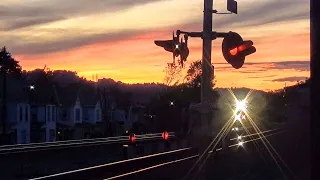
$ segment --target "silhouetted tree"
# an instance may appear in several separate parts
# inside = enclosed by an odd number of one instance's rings
[[[168,86],[174,85],[178,85],[176,84],[180,83],[180,81],[182,76],[181,74],[182,70],[181,66],[175,65],[177,64],[169,63],[167,67],[166,67],[164,72],[166,73],[164,80],[164,84]]]
[[[74,83],[79,81],[83,81],[84,79],[79,77],[77,74],[77,72],[64,70],[54,70],[56,71],[52,71],[52,75],[53,81],[58,83],[61,84],[67,84]]]
[[[184,83],[178,85],[178,84],[172,85],[174,86],[167,87],[167,91],[161,94],[159,98],[154,98],[150,105],[154,111],[152,113],[156,115],[157,119],[157,127],[159,132],[165,129],[171,131],[180,131],[183,126],[182,113],[183,109],[187,110],[191,103],[199,103],[201,98],[201,74],[202,72],[201,61],[195,61],[190,65],[186,75],[184,79]],[[213,91],[213,96],[218,97],[217,93]],[[178,75],[172,72],[172,76]],[[170,103],[173,102],[173,105]],[[215,85],[215,83],[212,84]]]
[[[19,62],[14,59],[11,54],[7,51],[6,47],[3,47],[0,52],[0,71],[2,78],[2,111],[1,115],[2,129],[2,133],[6,134],[6,119],[7,111],[6,113],[7,93],[7,75],[10,74],[17,75],[17,76],[21,75],[21,67],[19,64]]]
[[[199,61],[192,62],[188,69],[187,74],[184,79],[185,79],[185,83],[189,86],[195,88],[200,88],[201,84],[202,65],[202,61],[201,60],[197,60]],[[215,79],[213,79],[212,82],[213,86],[215,86]]]

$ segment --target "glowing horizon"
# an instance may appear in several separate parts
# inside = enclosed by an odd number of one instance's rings
[[[38,68],[42,68],[46,65],[53,70],[62,69],[76,71],[79,75],[91,80],[92,75],[98,74],[99,78],[109,78],[126,83],[162,83],[164,78],[164,70],[168,63],[172,61],[172,55],[155,45],[153,41],[157,39],[170,39],[174,30],[198,31],[202,30],[203,0],[197,0],[187,3],[182,0],[156,0],[151,2],[144,0],[113,2],[74,0],[67,1],[31,0],[28,6],[15,0],[5,0],[0,3],[0,13],[6,13],[0,25],[1,45],[6,46],[15,59],[19,61],[24,70],[32,70]],[[246,87],[261,90],[271,90],[283,88],[284,84],[291,85],[310,76],[309,63],[310,56],[309,1],[305,0],[285,0],[280,2],[276,0],[264,0],[260,1],[244,0],[238,3],[239,15],[214,15],[213,29],[220,32],[234,31],[238,33],[246,40],[252,40],[257,49],[256,53],[247,57],[243,68],[236,70],[226,63],[221,52],[221,39],[213,41],[212,61],[215,66],[215,73],[217,82],[216,87],[226,88],[231,87]],[[202,58],[202,40],[195,38],[189,38],[190,53],[188,58],[187,66],[194,61]],[[221,0],[215,2],[215,8],[224,12],[226,3]]]

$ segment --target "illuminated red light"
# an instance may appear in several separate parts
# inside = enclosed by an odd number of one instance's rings
[[[229,50],[229,51],[232,56],[236,56],[238,53],[250,48],[251,45],[252,47],[252,42],[247,42],[239,46]]]
[[[237,47],[229,50],[230,54],[234,56],[237,55],[238,51],[238,48]]]
[[[238,51],[240,52],[245,50],[249,48],[250,47],[249,43],[246,43],[238,47]]]
[[[129,137],[129,139],[132,143],[135,142],[136,139],[135,134],[131,134]]]
[[[162,133],[162,138],[166,140],[168,140],[169,137],[168,132],[167,133],[166,131]]]

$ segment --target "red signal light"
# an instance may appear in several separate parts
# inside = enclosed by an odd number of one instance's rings
[[[229,50],[229,51],[232,56],[234,56],[238,54],[238,48],[237,47],[235,48]]]
[[[131,133],[133,134],[130,134],[129,139],[132,143],[134,143],[136,139],[135,134]]]
[[[253,42],[251,41],[244,41],[244,43],[238,47],[238,51],[241,52],[246,50],[252,47],[253,46]]]
[[[169,136],[168,132],[166,131],[165,130],[162,134],[162,138],[166,140],[168,140]]]
[[[232,56],[236,56],[239,52],[242,52],[248,49],[250,49],[253,44],[253,42],[251,41],[243,41],[245,42],[241,45],[237,47],[230,49],[229,52]]]

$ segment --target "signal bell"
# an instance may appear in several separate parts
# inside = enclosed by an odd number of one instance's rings
[[[235,69],[240,69],[243,65],[245,60],[245,56],[249,55],[255,52],[256,52],[256,48],[253,46],[253,42],[251,41],[243,41],[242,37],[238,34],[234,32],[229,32],[224,38],[222,44],[222,52],[224,57],[228,63],[232,65]]]
[[[185,42],[182,41],[182,38],[180,43],[179,41],[179,35],[178,35],[175,37],[173,32],[172,40],[155,40],[154,43],[158,46],[163,48],[167,51],[172,53],[173,57],[173,64],[175,60],[175,57],[179,57],[180,55],[180,63],[183,68],[183,63],[186,61],[189,54],[189,49],[187,45],[188,37],[189,36],[185,36]]]

